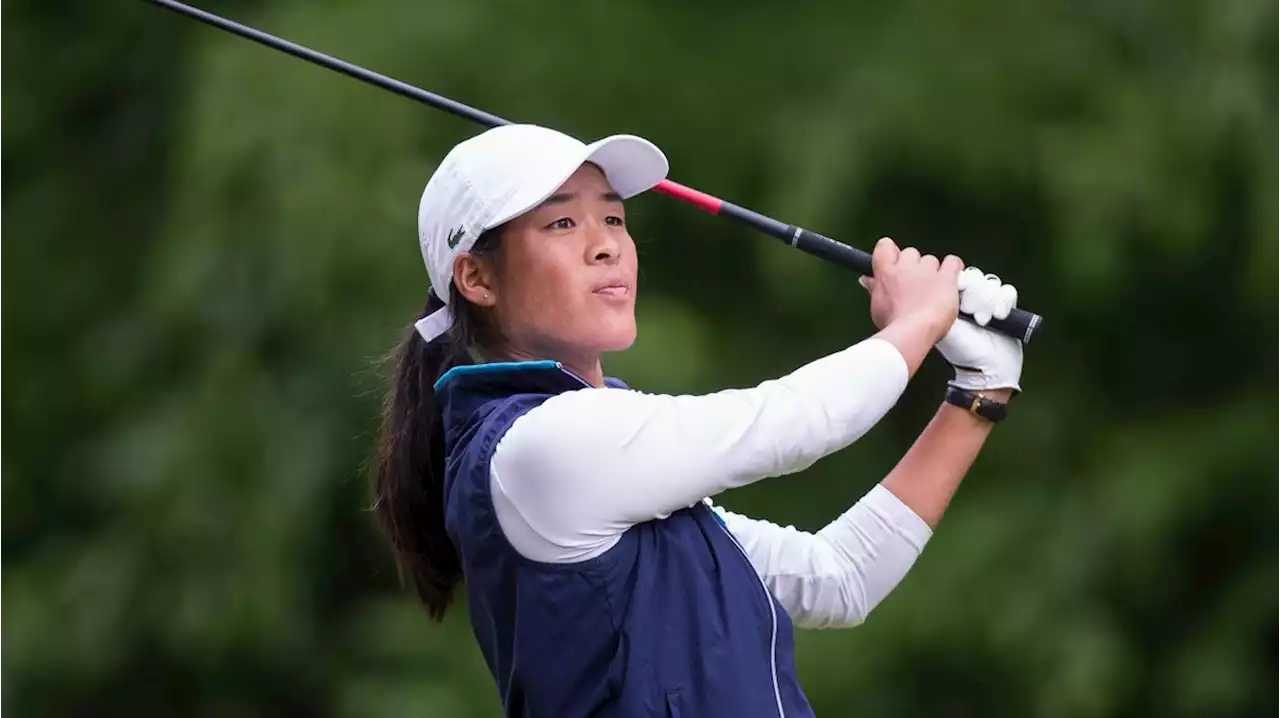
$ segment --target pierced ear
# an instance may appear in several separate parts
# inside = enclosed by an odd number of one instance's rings
[[[490,307],[495,305],[497,300],[496,292],[494,288],[492,267],[488,263],[482,262],[469,253],[463,252],[454,258],[453,281],[462,296],[471,303],[480,306]]]

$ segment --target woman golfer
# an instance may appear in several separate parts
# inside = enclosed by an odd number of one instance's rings
[[[489,130],[454,147],[427,184],[418,211],[419,240],[434,295],[403,341],[387,400],[376,480],[376,513],[392,544],[403,581],[411,583],[429,615],[439,620],[464,582],[470,621],[508,716],[581,716],[807,716],[813,714],[795,675],[792,627],[841,627],[858,625],[908,572],[1019,381],[1022,356],[1019,342],[956,319],[960,308],[985,321],[1008,313],[1016,298],[1013,289],[949,256],[943,262],[883,238],[874,248],[874,280],[865,280],[877,334],[753,388],[695,396],[647,395],[601,373],[601,354],[626,349],[636,337],[637,252],[625,220],[623,200],[653,187],[668,171],[664,154],[642,138],[619,135],[588,145],[546,128],[514,125]],[[887,478],[816,534],[725,511],[710,499],[729,489],[798,471],[857,440],[891,408],[934,346],[958,370],[935,417]]]

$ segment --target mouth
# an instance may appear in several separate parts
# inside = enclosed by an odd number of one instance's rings
[[[592,290],[594,294],[612,298],[625,298],[631,295],[632,292],[630,284],[623,279],[618,277],[611,277],[597,284]]]

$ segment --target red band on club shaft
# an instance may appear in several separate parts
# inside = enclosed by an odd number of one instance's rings
[[[716,197],[669,180],[664,179],[654,186],[654,190],[670,195],[699,207],[713,214],[719,214],[723,200]]]

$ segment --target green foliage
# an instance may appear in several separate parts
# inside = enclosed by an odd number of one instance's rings
[[[796,652],[802,679],[819,715],[1256,716],[1276,714],[1276,306],[1276,15],[1274,3],[1147,0],[930,3],[433,3],[380,0],[361,3],[220,3],[210,9],[507,117],[590,137],[629,131],[654,139],[672,158],[672,178],[862,247],[885,235],[1001,273],[1048,322],[1028,351],[1024,387],[916,568],[862,628],[800,633]],[[10,6],[5,30],[4,206],[10,263],[4,267],[4,707],[23,715],[497,715],[498,701],[462,612],[431,626],[402,589],[368,515],[366,480],[387,353],[424,299],[427,279],[413,237],[417,196],[440,156],[477,129],[459,120],[146,5]],[[869,334],[865,298],[850,274],[658,195],[644,195],[629,207],[642,252],[641,338],[607,368],[647,391],[698,392],[757,383]],[[936,405],[945,371],[937,362],[920,374],[897,409],[863,441],[802,475],[763,482],[724,497],[731,508],[815,530],[873,485],[909,445]]]

